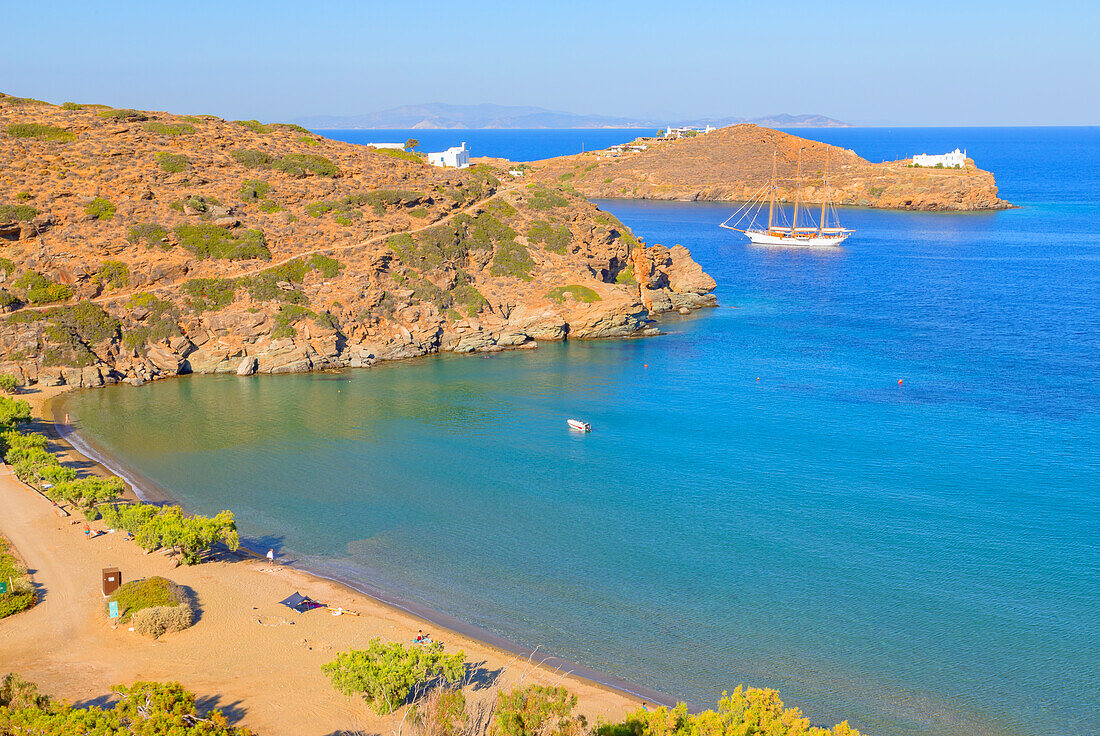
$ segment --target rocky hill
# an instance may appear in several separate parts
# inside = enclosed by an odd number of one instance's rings
[[[488,165],[462,171],[438,169],[403,151],[379,151],[323,138],[299,127],[71,104],[57,105],[0,95],[0,335],[0,371],[13,373],[23,382],[93,386],[125,380],[136,382],[187,372],[295,372],[372,363],[440,351],[477,352],[536,346],[536,341],[654,334],[653,313],[714,305],[713,282],[683,248],[645,247],[626,227],[566,185],[503,183]]]
[[[998,197],[993,174],[979,169],[969,159],[965,169],[912,168],[904,162],[871,163],[848,150],[750,124],[730,126],[704,135],[669,141],[651,139],[638,142],[648,148],[640,151],[600,151],[533,163],[536,180],[568,182],[584,195],[597,198],[638,198],[683,200],[746,201],[771,179],[773,151],[777,152],[781,199],[793,201],[798,152],[802,150],[804,175],[803,200],[819,202],[826,156],[829,162],[831,200],[837,204],[890,209],[966,211],[1004,209],[1012,206]]]

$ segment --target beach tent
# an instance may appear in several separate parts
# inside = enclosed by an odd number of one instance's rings
[[[280,603],[301,613],[317,608],[327,607],[327,604],[321,603],[299,593],[295,593],[280,602]]]

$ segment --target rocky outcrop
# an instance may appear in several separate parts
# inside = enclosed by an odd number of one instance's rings
[[[683,140],[645,140],[645,151],[615,153],[603,150],[534,163],[534,178],[553,182],[564,177],[588,197],[744,202],[754,198],[770,180],[774,152],[779,178],[777,200],[792,202],[799,150],[803,161],[803,202],[821,201],[824,169],[828,161],[830,200],[836,204],[888,209],[966,211],[1006,209],[1013,205],[999,198],[994,176],[968,160],[965,169],[913,168],[905,161],[870,163],[852,151],[745,123]]]
[[[324,139],[292,126],[240,124],[212,118],[90,109],[67,110],[46,104],[0,106],[0,248],[0,306],[9,313],[0,324],[0,369],[23,382],[83,386],[142,382],[185,373],[266,374],[357,367],[444,351],[475,354],[536,347],[540,341],[654,335],[659,313],[712,307],[714,283],[683,247],[643,246],[623,224],[566,186],[511,181],[498,169],[441,170],[415,158]],[[32,123],[44,136],[8,134],[9,123]]]

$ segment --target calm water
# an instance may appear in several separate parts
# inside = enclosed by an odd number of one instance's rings
[[[877,736],[1100,734],[1100,130],[811,131],[871,157],[965,145],[980,164],[996,171],[1005,197],[1026,207],[996,214],[946,215],[845,210],[843,216],[859,233],[832,253],[756,249],[716,227],[730,208],[699,203],[601,202],[652,243],[684,243],[718,282],[719,309],[666,324],[667,336],[646,340],[548,345],[534,351],[483,357],[444,356],[334,375],[247,378],[197,377],[76,394],[67,404],[81,431],[198,512],[233,508],[245,533],[320,568],[371,583],[515,640],[704,705],[738,683],[775,687],[820,724],[844,719]],[[572,415],[592,421],[592,435],[570,436],[563,422]]]

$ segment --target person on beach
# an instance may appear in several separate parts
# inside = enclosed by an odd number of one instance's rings
[[[273,548],[267,552],[266,556],[269,562],[269,566],[273,567],[274,563],[274,552]]]
[[[70,423],[70,417],[69,413],[66,413],[64,423],[67,425],[71,424]]]

